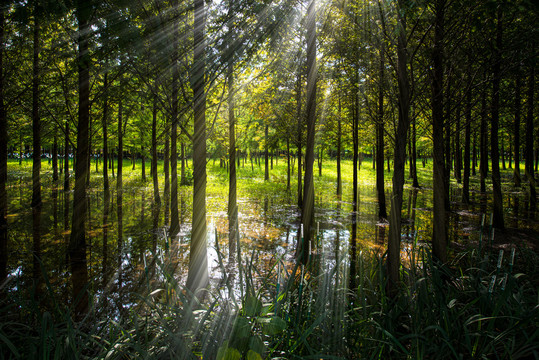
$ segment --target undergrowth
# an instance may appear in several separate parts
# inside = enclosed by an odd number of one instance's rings
[[[347,257],[326,259],[314,254],[306,266],[289,264],[281,258],[274,258],[273,267],[263,272],[256,265],[256,253],[249,259],[244,259],[239,273],[227,273],[223,258],[219,258],[223,274],[221,285],[208,292],[203,300],[191,297],[175,277],[164,257],[155,256],[142,274],[140,281],[146,284],[144,292],[137,293],[138,303],[119,316],[109,316],[97,302],[84,318],[75,321],[70,305],[56,301],[53,289],[45,276],[45,289],[28,297],[4,292],[0,309],[0,354],[2,359],[137,359],[141,358],[176,359],[382,359],[539,359],[539,325],[538,290],[533,281],[539,275],[535,266],[539,259],[534,252],[524,249],[502,253],[490,248],[481,253],[474,249],[457,254],[451,264],[441,266],[434,262],[424,247],[414,246],[401,270],[402,283],[398,295],[391,297],[386,293],[384,256],[372,250],[362,251],[348,263]],[[48,298],[47,305],[43,305],[42,298]]]

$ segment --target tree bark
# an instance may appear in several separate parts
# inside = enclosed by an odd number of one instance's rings
[[[109,184],[108,173],[108,120],[108,85],[109,87],[108,78],[108,72],[105,72],[104,77],[104,81],[103,88],[104,86],[103,98],[103,115],[102,119],[103,139],[103,167],[104,189],[106,191],[108,191],[110,186]]]
[[[447,224],[446,205],[447,187],[446,164],[444,164],[444,137],[443,133],[444,129],[443,90],[443,76],[444,72],[443,61],[444,24],[445,10],[445,0],[437,0],[435,7],[435,19],[433,59],[432,99],[433,153],[434,160],[433,173],[433,256],[444,264],[447,259]],[[449,119],[444,119],[447,124]]]
[[[69,191],[70,186],[69,183],[69,121],[67,120],[66,119],[65,126],[64,150],[64,191]]]
[[[171,157],[170,161],[171,169],[171,220],[169,232],[171,237],[175,237],[178,233],[180,229],[179,223],[178,202],[178,184],[177,163],[178,157],[177,153],[178,121],[178,83],[179,79],[178,56],[178,41],[179,41],[177,20],[175,20],[173,27],[173,55],[172,94],[172,109],[171,142]]]
[[[304,187],[304,191],[302,213],[302,221],[304,233],[303,249],[302,254],[302,263],[306,264],[310,255],[308,251],[313,238],[312,233],[314,222],[314,181],[313,177],[314,167],[314,153],[315,139],[317,78],[318,74],[316,60],[316,0],[311,0],[307,12],[307,96],[306,109],[307,131],[305,162]]]
[[[533,151],[533,144],[534,138],[533,134],[534,130],[534,94],[535,72],[535,68],[532,64],[530,67],[530,73],[528,81],[528,89],[527,100],[528,108],[526,120],[526,133],[525,156],[525,173],[529,184],[530,194],[530,208],[532,212],[536,210],[536,199],[537,197],[535,180],[534,176]]]
[[[486,92],[485,87],[483,87],[481,105],[481,114],[480,137],[480,163],[479,167],[480,175],[480,191],[485,194],[486,191],[486,180],[488,173],[488,129],[487,120],[486,97]]]
[[[302,208],[303,201],[302,178],[302,136],[303,126],[302,117],[301,94],[301,85],[302,81],[301,70],[298,70],[298,75],[296,85],[296,106],[297,128],[297,152],[298,164],[297,183],[298,197],[298,207]]]
[[[227,76],[228,86],[228,109],[229,131],[229,162],[230,166],[229,177],[228,208],[228,222],[229,232],[228,236],[229,244],[229,258],[233,259],[235,255],[236,245],[239,241],[239,239],[237,197],[236,164],[236,149],[235,126],[235,121],[234,82],[234,58],[232,53],[231,53],[228,60]],[[228,10],[232,13],[232,8]],[[288,172],[288,174],[288,180],[290,177]]]
[[[514,150],[514,160],[513,179],[515,187],[521,187],[520,164],[520,133],[521,111],[521,80],[522,76],[519,68],[518,67],[515,83],[515,99],[514,110],[515,114],[513,128]]]
[[[204,6],[204,0],[194,0],[194,56],[192,80],[194,115],[193,160],[194,180],[192,230],[192,237],[190,249],[189,266],[187,282],[187,289],[196,294],[201,289],[206,287],[209,283],[208,274],[206,229],[206,132],[205,114],[206,106],[205,81],[205,42],[204,37],[206,17],[206,12]]]
[[[385,193],[384,164],[384,88],[383,90],[385,76],[384,75],[385,63],[384,50],[382,47],[380,50],[380,69],[379,67],[380,74],[378,94],[378,110],[376,128],[376,184],[378,203],[378,215],[379,219],[387,219],[387,213]]]
[[[469,184],[470,176],[470,158],[471,136],[472,107],[471,69],[468,68],[468,77],[466,93],[465,116],[465,135],[464,158],[464,164],[463,185],[462,200],[464,204],[468,205],[470,202]]]
[[[491,141],[492,175],[493,191],[493,228],[504,229],[503,204],[500,173],[498,135],[499,127],[499,95],[501,76],[501,51],[503,31],[502,16],[502,11],[500,6],[497,11],[496,45],[494,54],[493,75],[493,91],[492,100]]]
[[[89,117],[90,74],[89,69],[91,60],[88,47],[89,20],[91,11],[88,5],[81,0],[77,2],[76,16],[78,21],[78,44],[79,48],[78,59],[78,76],[79,98],[76,157],[75,172],[75,183],[71,232],[69,250],[72,274],[73,297],[75,304],[75,312],[79,317],[87,311],[89,300],[88,294],[85,288],[88,281],[88,274],[86,258],[86,221],[87,215],[86,182],[88,154],[89,122]]]
[[[32,177],[33,189],[31,206],[34,207],[41,205],[41,184],[40,180],[41,160],[41,124],[39,110],[39,85],[40,70],[39,66],[40,44],[39,34],[40,32],[39,16],[37,6],[35,3],[34,16],[33,43],[33,66],[32,89],[32,118],[33,140],[33,158]]]
[[[265,168],[265,174],[264,179],[265,181],[269,181],[269,144],[269,137],[268,133],[269,131],[269,127],[266,123],[265,128],[265,132],[264,142],[265,146],[264,150]]]
[[[388,292],[392,297],[397,293],[399,281],[400,253],[401,231],[401,212],[403,195],[404,177],[404,168],[406,152],[407,135],[410,124],[410,119],[409,115],[410,107],[410,86],[407,67],[408,65],[406,19],[405,15],[406,7],[406,1],[399,0],[397,5],[399,9],[397,21],[398,25],[397,46],[397,71],[398,93],[398,105],[399,115],[394,150],[394,170],[392,182],[393,188],[391,201],[387,264],[389,280],[388,285]]]
[[[152,147],[151,152],[152,150],[151,171],[153,184],[154,196],[154,200],[155,204],[160,204],[161,202],[159,191],[158,177],[157,168],[157,160],[158,162],[157,155],[157,97],[158,96],[154,95],[152,113]]]
[[[338,116],[337,123],[338,127],[337,131],[337,196],[340,198],[342,195],[342,184],[341,165],[342,143],[342,111],[340,94],[339,92],[338,111]]]
[[[7,177],[7,145],[8,141],[7,124],[7,119],[4,102],[4,70],[3,66],[4,56],[4,29],[5,21],[4,8],[0,6],[0,284],[7,276],[7,261],[8,257],[7,250],[8,237],[7,214],[7,193],[6,189]]]

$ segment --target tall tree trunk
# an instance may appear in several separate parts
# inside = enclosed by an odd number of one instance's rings
[[[297,177],[298,197],[298,207],[302,208],[303,204],[302,176],[302,138],[303,124],[302,119],[301,92],[301,87],[302,81],[301,70],[298,70],[298,75],[296,85],[296,106],[297,128],[297,147],[298,169]]]
[[[173,59],[172,90],[172,115],[171,138],[171,206],[171,220],[169,233],[171,237],[175,237],[178,233],[180,229],[179,223],[178,202],[178,185],[177,162],[178,158],[177,151],[177,136],[179,118],[178,117],[178,83],[179,79],[178,56],[178,41],[179,41],[177,20],[175,20],[173,27]]]
[[[412,186],[415,188],[419,188],[419,186],[417,174],[417,150],[416,145],[417,141],[416,122],[416,116],[414,116],[412,126],[412,153],[411,157],[412,159],[413,169],[412,178],[413,182]]]
[[[515,98],[514,111],[515,113],[513,129],[514,147],[514,159],[515,165],[513,171],[513,179],[515,187],[521,187],[520,164],[520,133],[521,111],[521,81],[522,75],[520,69],[521,68],[517,68],[517,73],[515,83]]]
[[[67,120],[66,119],[65,126],[64,150],[64,191],[69,191],[70,186],[69,183],[69,121]]]
[[[316,0],[311,0],[307,12],[307,96],[306,109],[307,131],[305,162],[304,187],[304,191],[302,213],[302,221],[304,233],[303,249],[302,254],[302,263],[306,264],[309,257],[308,249],[309,251],[312,240],[312,228],[314,224],[314,181],[313,177],[314,167],[314,154],[315,138],[317,78],[318,74],[316,60]]]
[[[169,224],[170,199],[170,136],[169,138],[170,131],[168,121],[165,121],[165,126],[166,130],[165,137],[164,165],[164,195],[165,209],[164,213],[165,221],[165,226]]]
[[[194,0],[194,54],[192,80],[194,115],[193,159],[194,181],[193,201],[192,232],[187,283],[187,289],[195,294],[201,289],[206,287],[209,283],[208,274],[206,229],[206,125],[205,113],[206,107],[205,82],[205,42],[204,37],[206,17],[206,12],[204,6],[204,0]]]
[[[454,139],[455,151],[454,150],[455,156],[455,164],[454,168],[455,176],[458,184],[462,183],[462,154],[460,138],[461,126],[460,115],[461,117],[460,110],[460,105],[456,110],[456,118],[455,135]]]
[[[337,134],[337,196],[340,198],[342,195],[342,186],[341,165],[342,143],[342,113],[340,93],[339,94],[338,103]]]
[[[39,78],[40,74],[39,61],[40,50],[39,37],[40,28],[39,21],[39,16],[37,8],[37,4],[35,4],[34,15],[33,44],[33,66],[32,89],[32,117],[33,139],[33,162],[32,175],[33,189],[31,206],[34,207],[41,205],[41,185],[40,181],[41,159],[41,126],[39,110]]]
[[[146,165],[144,152],[144,148],[141,144],[141,157],[142,165],[141,163],[142,181],[146,182]]]
[[[444,183],[445,192],[444,197],[444,204],[446,211],[450,211],[450,176],[452,167],[451,144],[451,99],[452,95],[451,90],[452,81],[450,75],[448,75],[447,86],[447,90],[445,96],[442,94],[442,103],[445,99],[446,108],[444,121],[445,125],[445,135],[444,139],[445,143],[444,160],[445,160]],[[439,0],[440,3],[445,0]],[[442,92],[443,94],[443,83],[442,85]],[[443,33],[441,36],[443,39]],[[439,46],[443,46],[441,43]],[[443,62],[442,64],[442,70],[443,68]],[[443,72],[442,75],[443,78]]]
[[[463,203],[468,205],[470,202],[469,186],[470,174],[470,158],[471,136],[472,107],[472,85],[471,70],[472,69],[468,68],[468,77],[466,93],[465,116],[465,135],[464,158],[464,163],[463,186],[462,199]]]
[[[180,153],[181,163],[181,173],[180,178],[181,176],[180,183],[182,186],[187,185],[186,172],[186,165],[185,148],[185,144],[182,140],[181,143],[180,147],[181,151]]]
[[[480,174],[480,191],[485,194],[486,191],[486,180],[488,173],[488,131],[486,101],[486,92],[485,87],[483,87],[481,105],[481,114],[480,137],[480,164],[479,168]]]
[[[387,214],[385,192],[384,165],[384,104],[385,64],[384,48],[383,50],[383,46],[380,50],[380,69],[379,67],[380,74],[378,94],[378,110],[376,128],[376,186],[378,202],[378,217],[381,219],[387,219]]]
[[[264,142],[265,146],[264,150],[265,168],[265,174],[264,179],[265,181],[269,181],[269,148],[269,137],[268,133],[269,129],[269,127],[266,123],[265,128],[265,135]]]
[[[437,0],[435,7],[435,19],[433,59],[432,107],[433,135],[433,155],[434,159],[433,176],[433,256],[440,261],[445,263],[447,259],[447,235],[448,231],[446,209],[446,198],[447,194],[446,183],[447,178],[446,173],[447,169],[444,163],[444,137],[443,133],[444,129],[443,88],[443,76],[444,72],[443,59],[443,53],[445,6],[445,0]],[[449,123],[449,119],[445,119],[445,123]],[[449,155],[446,151],[445,155]]]
[[[80,316],[87,311],[89,298],[85,288],[88,281],[88,274],[86,258],[86,236],[85,238],[87,212],[86,185],[86,178],[88,154],[90,89],[90,58],[88,46],[89,18],[92,10],[80,0],[77,3],[76,15],[79,27],[78,36],[78,73],[79,101],[77,135],[77,142],[75,172],[75,183],[71,232],[69,250],[72,274],[73,298],[78,300],[75,304],[75,312]]]
[[[157,97],[158,96],[154,95],[152,113],[152,148],[151,171],[153,184],[154,196],[154,203],[160,205],[161,201],[159,193],[158,174],[157,169],[157,160],[158,162],[157,155]]]
[[[116,190],[121,191],[123,187],[123,128],[123,101],[120,97],[118,108],[118,125],[117,129],[118,143],[117,175]]]
[[[236,245],[239,241],[238,217],[236,179],[236,150],[235,127],[235,121],[234,84],[234,60],[233,53],[229,53],[227,74],[228,88],[228,109],[229,131],[229,162],[230,166],[229,177],[228,208],[228,222],[229,232],[228,236],[229,244],[229,258],[231,259],[235,257]],[[232,13],[232,9],[229,8],[229,12]],[[288,171],[288,180],[290,177]],[[288,189],[289,187],[289,180],[288,182]]]
[[[7,123],[7,118],[4,103],[4,74],[3,61],[5,44],[4,43],[4,27],[5,21],[4,8],[0,6],[0,284],[7,276],[7,249],[8,237],[7,214],[7,193],[6,189],[7,177],[7,146],[8,142]]]
[[[403,195],[404,177],[404,167],[406,152],[406,145],[408,129],[410,124],[410,119],[409,115],[410,107],[410,86],[407,67],[408,65],[406,20],[405,16],[406,8],[406,1],[398,0],[398,6],[399,10],[398,15],[398,23],[399,31],[397,41],[397,67],[398,97],[398,106],[399,114],[394,151],[394,158],[393,189],[391,201],[387,264],[389,280],[388,285],[389,295],[395,295],[398,289],[400,260],[401,225],[401,212]]]
[[[57,127],[55,124],[54,129],[53,141],[52,158],[53,176],[53,180],[56,184],[59,178],[58,171],[58,146],[57,131]]]
[[[504,229],[503,204],[500,173],[498,135],[499,125],[499,95],[501,76],[502,38],[503,34],[502,13],[501,7],[498,7],[497,14],[496,43],[494,55],[493,74],[493,88],[492,103],[491,107],[492,111],[491,130],[491,146],[492,168],[493,198],[493,228]]]
[[[536,187],[534,175],[533,152],[533,144],[534,138],[533,134],[534,130],[534,94],[535,72],[535,68],[532,64],[530,67],[530,73],[528,81],[528,91],[527,98],[528,110],[526,120],[526,133],[525,156],[525,173],[529,184],[530,192],[530,208],[532,212],[536,210],[536,200],[537,196],[536,191]]]
[[[103,99],[103,115],[102,119],[103,139],[103,168],[104,188],[105,192],[109,190],[108,167],[108,114],[108,85],[109,87],[108,78],[108,72],[105,72],[104,77],[104,81],[103,88],[104,86]]]

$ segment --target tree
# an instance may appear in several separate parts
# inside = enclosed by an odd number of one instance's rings
[[[398,121],[394,149],[394,171],[392,181],[393,185],[391,201],[387,263],[389,283],[388,284],[389,292],[394,295],[397,289],[399,281],[400,253],[401,229],[401,212],[403,196],[404,176],[404,167],[406,151],[407,135],[410,124],[410,86],[408,73],[407,69],[408,65],[406,19],[406,1],[399,0],[397,4],[397,66],[396,70],[397,74],[398,90]]]
[[[71,233],[69,245],[69,251],[72,274],[73,298],[78,300],[75,305],[76,313],[80,315],[87,311],[89,299],[85,289],[88,279],[86,260],[86,219],[88,211],[86,197],[86,179],[87,175],[89,123],[90,111],[90,57],[88,45],[88,41],[92,8],[89,2],[82,0],[78,0],[75,9],[78,26],[77,42],[78,46],[78,81],[79,103],[77,133],[77,143],[75,173],[75,184]]]
[[[304,232],[301,256],[302,255],[301,261],[306,264],[310,254],[308,253],[312,239],[312,228],[314,224],[314,182],[313,178],[314,164],[314,152],[316,117],[316,103],[317,81],[318,72],[316,62],[316,4],[315,0],[311,0],[307,10],[307,97],[306,110],[307,132],[305,162],[304,189],[302,212],[302,221]]]
[[[499,120],[499,103],[500,91],[501,71],[502,49],[503,24],[502,19],[503,13],[500,5],[498,5],[497,13],[496,39],[493,62],[492,96],[491,115],[491,149],[492,171],[493,195],[493,227],[501,229],[504,229],[503,203],[499,163],[499,146],[498,142]]]
[[[191,84],[193,91],[194,130],[193,143],[193,165],[194,179],[192,229],[187,287],[192,293],[198,295],[198,291],[208,286],[208,276],[206,226],[206,132],[205,114],[206,106],[205,81],[205,51],[206,43],[204,38],[206,15],[204,0],[195,0],[194,5],[194,57],[191,78]]]
[[[432,117],[433,139],[433,155],[434,159],[433,176],[433,256],[444,263],[446,260],[447,232],[446,210],[445,199],[446,191],[445,187],[446,169],[444,162],[444,143],[443,139],[444,121],[443,96],[443,52],[444,16],[446,0],[437,0],[434,5],[435,20],[434,39],[432,58],[433,63],[432,78]]]
[[[7,148],[8,144],[7,119],[4,102],[4,51],[5,46],[4,33],[5,20],[4,7],[0,7],[0,283],[7,277],[7,251],[8,235],[7,212],[7,194],[6,190],[7,176]]]

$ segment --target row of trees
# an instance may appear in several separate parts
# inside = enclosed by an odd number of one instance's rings
[[[100,154],[105,191],[109,189],[109,172],[117,161],[116,186],[121,191],[123,154],[127,150],[143,158],[150,157],[155,203],[170,206],[170,234],[178,233],[178,183],[185,183],[185,155],[193,156],[194,189],[191,258],[188,286],[193,292],[207,283],[205,197],[207,156],[220,156],[229,163],[229,240],[232,247],[238,242],[236,191],[236,164],[239,156],[264,152],[267,170],[271,150],[286,153],[289,167],[287,185],[291,189],[291,156],[297,156],[297,203],[302,209],[305,240],[299,250],[308,249],[314,206],[314,160],[331,151],[337,159],[337,195],[343,195],[339,164],[345,151],[351,151],[354,165],[353,184],[354,215],[357,210],[360,153],[374,154],[380,217],[389,219],[388,270],[391,290],[398,284],[402,197],[407,159],[413,185],[418,187],[417,156],[433,156],[433,255],[443,263],[447,260],[447,217],[451,171],[463,188],[463,203],[469,203],[470,179],[479,163],[481,191],[485,191],[490,159],[492,166],[494,227],[504,228],[499,158],[507,153],[514,164],[514,186],[522,186],[521,159],[524,153],[526,185],[535,208],[534,149],[538,148],[534,115],[537,5],[530,1],[485,0],[472,3],[458,0],[306,2],[299,0],[223,2],[212,4],[160,0],[70,1],[33,0],[22,3],[13,1],[2,6],[0,16],[0,141],[1,279],[6,277],[7,211],[7,152],[22,152],[31,147],[34,161],[32,207],[37,210],[41,203],[41,149],[47,149],[53,156],[53,181],[58,179],[58,154],[75,152],[75,193],[70,249],[73,274],[82,273],[73,290],[78,294],[84,284],[86,191],[90,176],[90,154]],[[385,197],[384,160],[393,157],[392,197],[389,217]],[[158,154],[164,155],[164,190],[161,197],[158,180]],[[69,189],[69,161],[64,161],[64,189]]]

